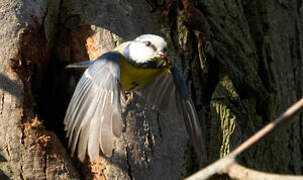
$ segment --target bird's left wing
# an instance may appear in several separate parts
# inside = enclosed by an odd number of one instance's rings
[[[195,150],[199,159],[201,158],[202,140],[202,133],[198,117],[193,102],[190,97],[186,86],[177,68],[172,66],[169,72],[165,72],[160,75],[153,81],[144,87],[138,90],[137,93],[143,97],[153,108],[158,110],[163,113],[167,114],[169,118],[174,119],[182,119],[184,122],[188,133],[193,144]]]
[[[119,59],[120,54],[116,52],[110,52],[103,55],[97,60],[96,60],[88,67],[79,81],[75,90],[72,98],[68,107],[64,121],[65,129],[69,138],[69,146],[71,149],[71,154],[74,154],[76,147],[78,147],[78,158],[82,161],[85,159],[86,151],[91,159],[98,159],[100,148],[105,155],[110,156],[112,155],[114,135],[116,136],[120,136],[122,130],[121,109],[120,99],[121,97],[121,90],[119,85],[120,75]]]

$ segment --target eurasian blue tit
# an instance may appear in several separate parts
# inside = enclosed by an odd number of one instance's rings
[[[198,153],[201,153],[202,140],[200,123],[193,103],[190,97],[186,86],[179,72],[176,67],[172,65],[167,57],[167,43],[162,37],[151,34],[144,34],[131,41],[125,42],[112,51],[105,53],[97,59],[93,61],[88,61],[72,64],[66,67],[73,68],[83,67],[87,68],[78,83],[68,107],[64,121],[66,131],[69,138],[68,144],[71,150],[72,156],[77,148],[78,159],[83,162],[87,152],[90,159],[98,159],[100,150],[108,157],[112,156],[113,148],[114,136],[119,137],[122,131],[121,106],[124,100],[124,91],[133,91],[143,97],[150,106],[161,112],[168,114],[168,117],[174,119],[180,118],[184,120],[185,125],[195,148]]]

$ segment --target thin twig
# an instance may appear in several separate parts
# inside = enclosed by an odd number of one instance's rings
[[[274,130],[280,125],[289,121],[294,115],[303,110],[303,98],[302,98],[290,107],[281,115],[274,121],[270,123],[256,133],[247,140],[237,147],[231,154],[232,156],[236,156],[245,150],[249,148],[249,147],[257,142],[262,139]]]
[[[303,176],[276,174],[262,172],[247,168],[238,164],[239,163],[235,162],[227,168],[226,169],[224,173],[224,174],[228,174],[230,178],[240,180],[240,179],[247,180],[261,180],[259,179],[268,180],[302,180],[303,178]]]
[[[292,117],[298,113],[303,110],[303,98],[302,98],[289,108],[280,116],[273,122],[267,125],[252,136],[235,149],[233,152],[223,158],[218,160],[212,164],[194,174],[187,178],[185,179],[188,180],[202,180],[207,179],[212,176],[216,174],[220,174],[224,173],[233,172],[233,176],[235,173],[235,171],[230,170],[235,167],[239,167],[236,162],[235,159],[239,154],[246,150],[254,144],[259,141],[272,132],[283,123],[285,123],[289,121]],[[246,168],[246,170],[250,173],[258,172],[256,171],[250,170]],[[281,177],[285,177],[282,175],[275,175],[271,174],[272,175],[271,177],[277,176]],[[284,176],[286,177],[290,177],[291,176]],[[246,179],[244,178],[239,178],[242,179]],[[298,178],[302,178],[301,176]],[[241,174],[241,172],[238,173]],[[265,174],[267,173],[262,173]]]

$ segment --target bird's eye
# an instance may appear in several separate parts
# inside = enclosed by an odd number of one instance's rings
[[[146,46],[151,46],[151,42],[150,41],[146,41],[144,42]]]

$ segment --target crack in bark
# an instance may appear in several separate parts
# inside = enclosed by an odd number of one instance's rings
[[[132,169],[131,170],[130,157],[129,153],[130,155],[130,151],[127,143],[126,150],[126,157],[127,169],[128,175],[130,178],[130,180],[133,180]]]
[[[45,177],[45,179],[49,179],[47,177],[47,154],[45,149],[45,153],[43,159],[44,157],[44,165],[43,170]]]
[[[6,148],[5,148],[8,154],[9,159],[10,157],[9,161],[11,161],[11,154],[9,149],[9,145],[7,141],[6,144],[7,144]]]
[[[3,91],[0,105],[1,106],[0,109],[0,115],[4,114],[3,113],[4,105],[4,93]]]
[[[24,168],[22,164],[23,163],[20,163],[20,167],[21,171],[19,175],[20,175],[20,179],[23,180],[24,180],[23,173],[24,173],[24,169],[22,168]]]
[[[40,29],[38,31],[39,33],[44,30],[45,26],[45,22],[48,14],[49,7],[47,6],[44,14],[42,18],[41,25]]]
[[[295,38],[296,54],[297,64],[294,69],[294,81],[296,84],[297,90],[296,92],[298,100],[302,95],[301,92],[302,92],[301,85],[301,79],[296,77],[300,77],[300,70],[302,67],[302,65],[300,59],[302,59],[302,55],[300,51],[300,39],[301,41],[300,32],[300,26],[297,20],[295,20]]]
[[[161,113],[157,112],[157,116],[156,120],[158,125],[159,135],[162,143],[163,139],[163,135],[161,126],[160,121],[161,123],[160,118],[160,114]]]

